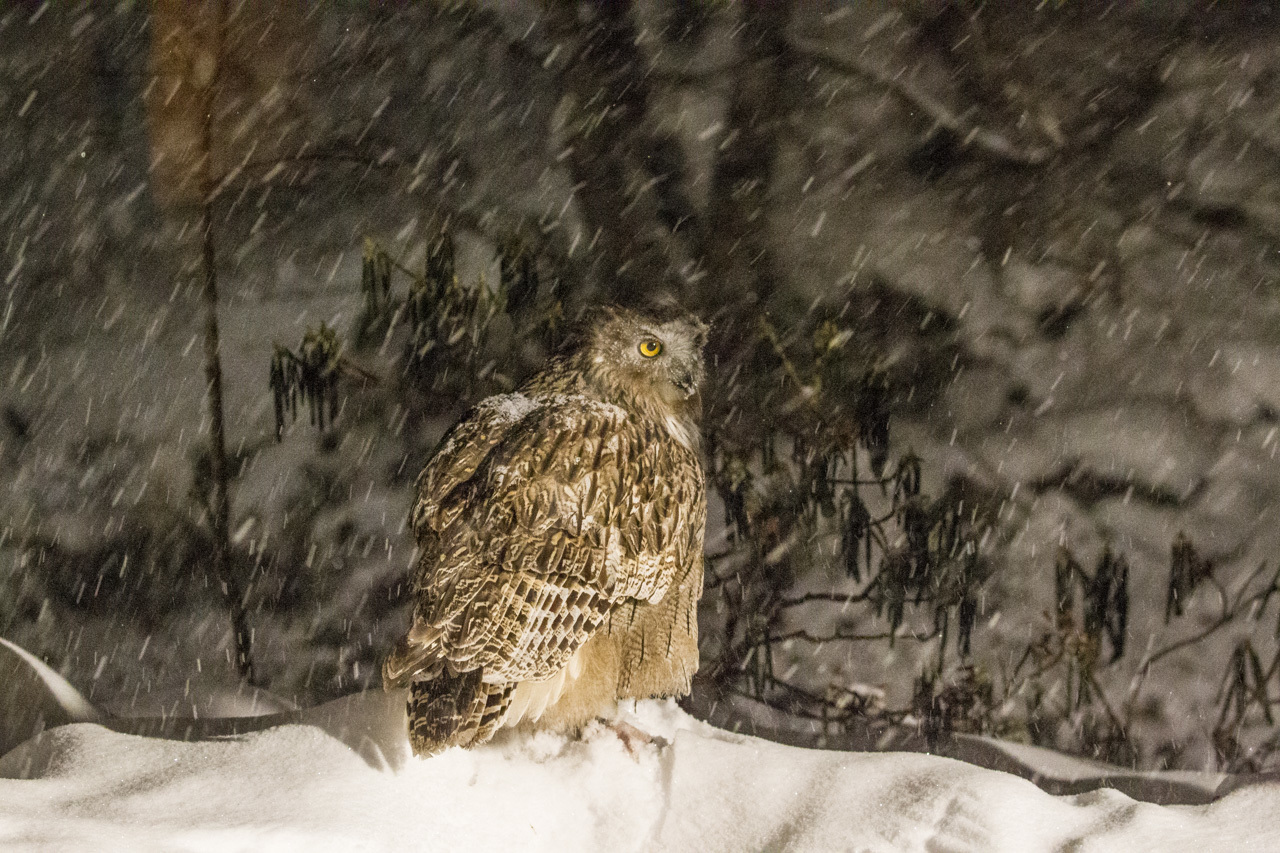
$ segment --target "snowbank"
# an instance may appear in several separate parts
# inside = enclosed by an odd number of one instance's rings
[[[799,749],[717,730],[686,715],[671,703],[643,702],[626,715],[631,722],[663,738],[630,753],[609,728],[596,727],[578,741],[545,734],[506,736],[477,751],[452,750],[428,761],[411,757],[404,733],[403,693],[368,692],[292,714],[263,731],[193,741],[169,740],[122,733],[91,722],[50,728],[0,758],[0,849],[129,850],[368,850],[741,851],[745,850],[996,851],[1280,850],[1280,786],[1250,786],[1206,807],[1165,807],[1139,803],[1113,790],[1057,798],[1014,776],[927,754],[866,754]]]

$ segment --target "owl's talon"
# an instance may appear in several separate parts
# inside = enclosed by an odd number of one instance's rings
[[[659,750],[668,745],[667,741],[661,737],[652,735],[625,721],[615,721],[608,726],[623,744],[629,754],[638,758],[643,747],[651,744]]]

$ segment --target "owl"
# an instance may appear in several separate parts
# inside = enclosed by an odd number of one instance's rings
[[[598,311],[578,338],[514,393],[486,398],[450,430],[421,475],[412,520],[420,551],[414,577],[412,626],[383,664],[384,686],[409,688],[409,735],[415,753],[428,756],[451,746],[472,747],[486,742],[501,728],[522,725],[567,731],[615,710],[619,699],[686,694],[698,665],[696,606],[702,590],[706,496],[699,446],[705,324],[676,308],[653,311],[605,308]]]

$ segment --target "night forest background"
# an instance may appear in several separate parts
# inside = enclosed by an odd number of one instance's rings
[[[712,324],[703,445],[712,495],[700,673],[687,706],[722,725],[764,725],[816,746],[938,746],[954,733],[981,733],[1138,767],[1264,771],[1280,762],[1280,524],[1280,75],[1280,8],[1274,2],[1007,0],[272,3],[123,1],[0,4],[0,634],[36,653],[107,710],[132,716],[235,713],[234,686],[245,682],[300,706],[379,685],[379,660],[406,624],[412,484],[445,428],[481,397],[511,389],[536,368],[590,304],[677,299]]]

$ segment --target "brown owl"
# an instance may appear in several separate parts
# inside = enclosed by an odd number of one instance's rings
[[[698,665],[696,606],[703,584],[703,545],[706,509],[704,473],[699,458],[700,385],[704,377],[705,326],[693,316],[674,309],[649,313],[602,308],[578,340],[514,393],[486,398],[453,427],[420,477],[412,521],[421,552],[414,579],[413,624],[382,667],[385,686],[409,686],[409,737],[417,755],[485,743],[499,729],[521,723],[568,731],[616,708],[617,699],[686,694]]]

